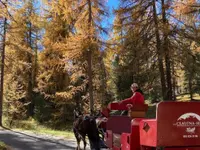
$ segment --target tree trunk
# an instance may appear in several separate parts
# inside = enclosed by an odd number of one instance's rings
[[[160,76],[161,85],[162,89],[162,96],[165,101],[166,99],[166,83],[163,64],[163,59],[161,46],[161,42],[159,32],[158,23],[156,9],[156,4],[155,0],[153,0],[153,14],[155,26],[156,42],[157,53],[158,57],[158,61]]]
[[[33,117],[34,113],[34,107],[33,92],[33,69],[32,56],[29,51],[27,54],[28,61],[27,59],[28,62],[31,66],[28,72],[28,82],[27,97],[28,101],[30,102],[28,114],[29,116]],[[28,39],[29,43],[29,47],[32,49],[33,49],[32,42],[32,25],[33,24],[29,23],[30,24],[29,29]],[[32,10],[29,12],[32,13]]]
[[[0,88],[1,87],[0,91],[1,89],[0,93],[1,91],[0,96],[0,126],[2,126],[2,122],[3,110],[3,91],[4,85],[3,87],[4,81],[4,73],[5,57],[5,49],[6,43],[5,45],[6,39],[7,23],[7,19],[5,16],[3,26],[4,27],[3,32],[2,45],[1,60],[1,84]],[[5,8],[7,5],[6,3]]]
[[[165,56],[166,73],[167,85],[167,92],[166,90],[167,94],[167,100],[172,100],[172,84],[171,69],[171,64],[169,52],[169,47],[168,43],[169,45],[168,36],[168,30],[169,26],[166,18],[165,1],[166,0],[161,0],[162,4],[162,13],[163,29],[163,33],[164,39],[163,44],[163,48]]]
[[[32,76],[32,64],[31,67],[29,71],[28,72],[28,83],[27,94],[27,98],[28,102],[30,102],[29,106],[28,115],[32,117],[34,114],[34,106],[33,95],[33,91]],[[28,59],[28,63],[31,63],[31,58],[30,54],[27,54]]]
[[[89,87],[89,91],[90,105],[90,113],[93,114],[94,110],[94,105],[93,94],[93,90],[92,75],[92,55],[91,51],[88,51],[88,73]]]
[[[188,80],[189,90],[190,100],[193,100],[193,96],[192,85],[192,78],[190,74]]]
[[[173,93],[173,97],[172,100],[176,101],[176,92],[175,94],[176,88],[176,82],[175,73],[174,62],[172,62],[172,68],[173,82],[173,91],[172,89]]]
[[[103,61],[103,56],[100,56],[100,62],[101,72],[102,70],[101,75],[101,96],[102,94],[101,99],[101,104],[102,108],[104,106],[106,106],[106,88],[107,90],[106,81],[106,70],[105,65]]]
[[[28,110],[29,108],[28,112],[28,116],[29,116],[33,117],[34,113],[34,106],[33,95],[33,91],[32,76],[32,64],[31,67],[29,71],[28,72],[28,85],[27,94],[27,98],[28,102],[30,102],[29,106]],[[27,54],[28,56],[27,55],[28,59],[28,63],[32,62],[31,61],[31,57],[30,54]]]
[[[90,106],[90,113],[93,114],[94,110],[94,106],[93,93],[93,89],[92,74],[92,50],[91,46],[90,46],[87,53],[88,70],[89,90]],[[88,32],[89,36],[90,42],[92,41],[91,32],[92,16],[92,8],[91,4],[92,5],[90,0],[87,0],[88,4],[89,17],[88,18],[88,28],[89,34]]]
[[[37,86],[36,80],[37,72],[38,64],[37,66],[38,60],[38,48],[36,45],[36,48],[34,50],[34,62],[32,63],[34,63],[32,71],[32,81],[33,83],[32,84],[33,88]]]

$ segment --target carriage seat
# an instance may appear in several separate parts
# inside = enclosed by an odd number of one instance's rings
[[[142,105],[133,105],[133,106],[129,111],[128,115],[130,116],[128,117],[135,118],[144,118],[148,109],[148,105],[146,104]]]
[[[128,112],[128,116],[132,118],[144,118],[148,109],[148,105],[146,104],[133,105],[133,107],[129,109],[125,104],[114,103],[110,103],[108,106],[108,109],[111,110],[127,110]]]

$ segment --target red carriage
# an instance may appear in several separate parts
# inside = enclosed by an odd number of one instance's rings
[[[108,105],[108,108],[101,112],[107,117],[107,121],[101,127],[105,129],[105,136],[104,140],[108,148],[114,150],[161,150],[200,150],[200,102],[162,102],[157,105],[156,115],[156,119],[145,119],[145,114],[148,108],[148,105],[136,105],[129,109],[124,105],[120,105],[117,103],[112,103]],[[128,116],[111,116],[110,113],[113,110],[129,110]]]

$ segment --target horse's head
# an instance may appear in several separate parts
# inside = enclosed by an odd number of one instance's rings
[[[83,115],[80,110],[79,110],[75,108],[74,111],[74,119],[76,119]]]

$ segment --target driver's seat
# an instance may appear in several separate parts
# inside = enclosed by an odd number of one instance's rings
[[[146,104],[142,104],[144,105],[133,105],[133,107],[131,107],[128,111],[128,116],[132,118],[144,118],[148,109],[148,105]]]

